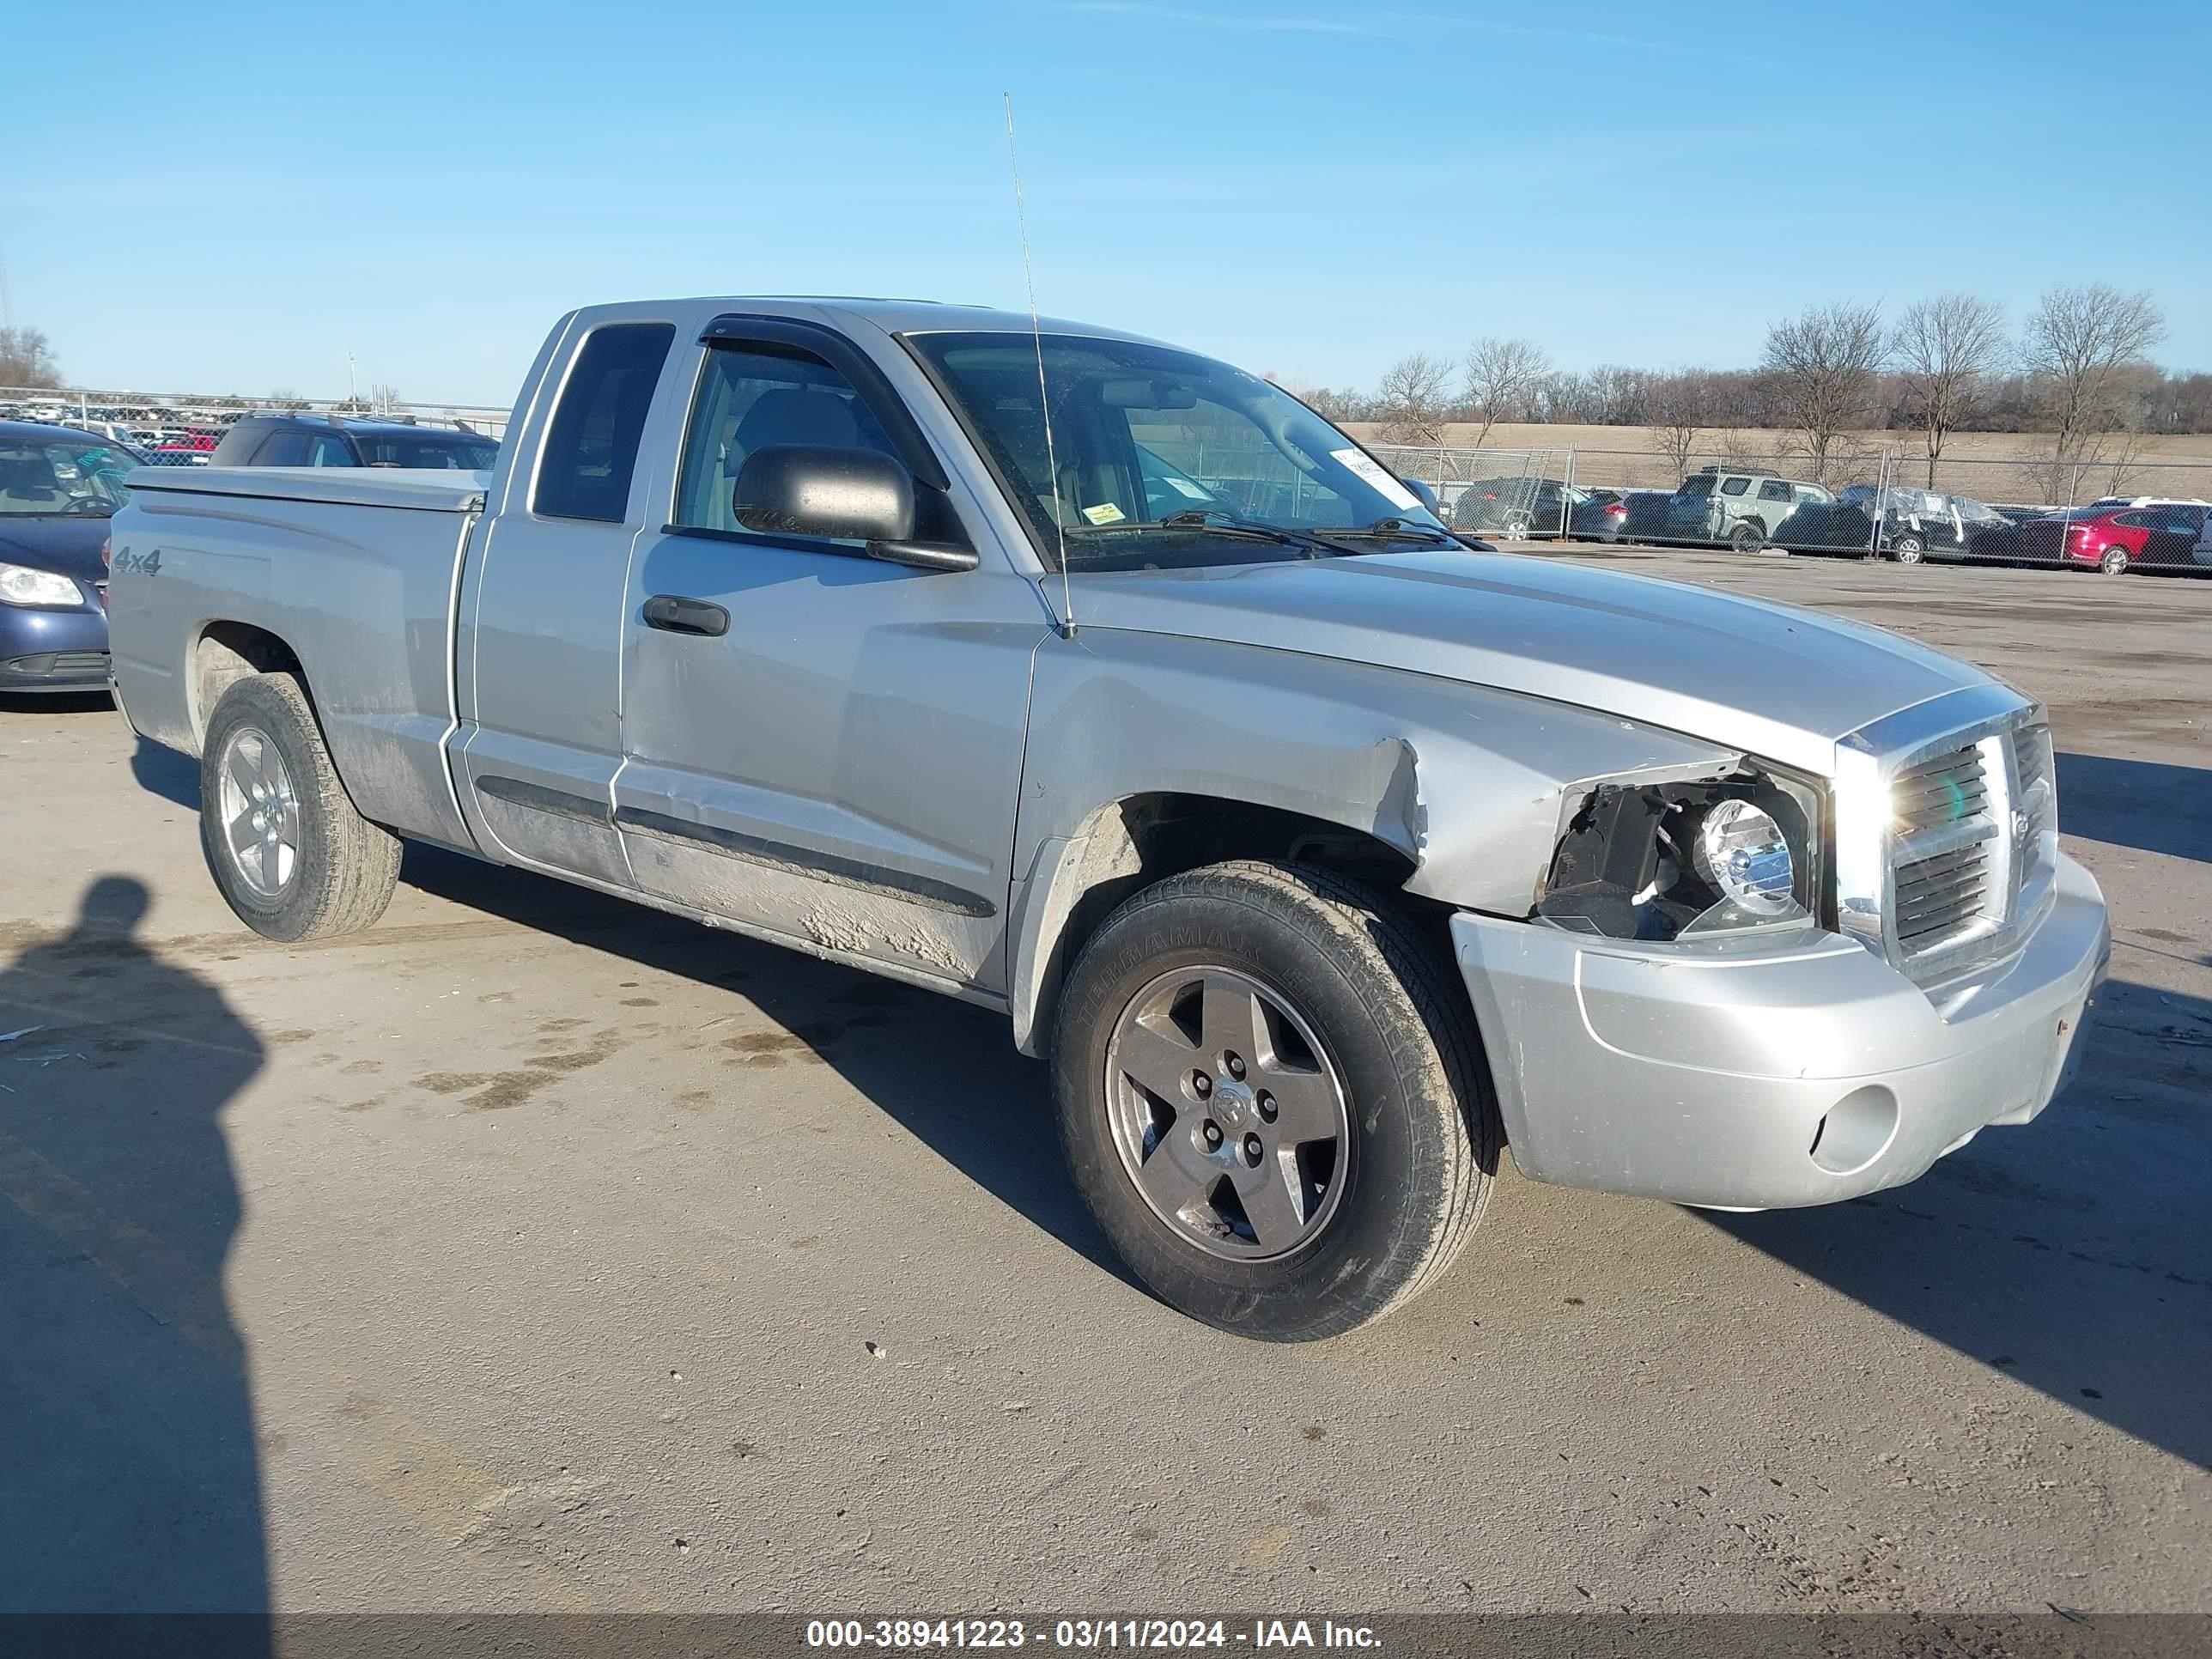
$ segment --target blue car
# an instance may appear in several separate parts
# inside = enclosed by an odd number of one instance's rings
[[[104,551],[110,515],[128,498],[124,479],[137,459],[125,447],[68,428],[34,422],[0,422],[0,693],[106,691],[109,665]]]

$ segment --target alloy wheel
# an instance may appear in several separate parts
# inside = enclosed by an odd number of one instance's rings
[[[1243,1262],[1277,1259],[1303,1249],[1326,1229],[1347,1185],[1352,1142],[1346,1090],[1313,1029],[1281,993],[1244,974],[1221,966],[1199,965],[1159,975],[1129,1000],[1116,1023],[1105,1059],[1106,1099],[1115,1142],[1128,1176],[1155,1214],[1182,1238],[1215,1257]]]
[[[241,726],[231,733],[221,758],[218,811],[227,848],[240,878],[259,898],[276,899],[288,888],[297,866],[301,834],[301,817],[296,790],[276,747],[266,733],[252,726]]]

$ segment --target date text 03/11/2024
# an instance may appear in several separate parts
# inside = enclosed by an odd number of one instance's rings
[[[1255,1619],[1246,1629],[1219,1619],[1060,1619],[1051,1626],[1050,1645],[1064,1650],[1176,1650],[1224,1647],[1376,1649],[1382,1644],[1369,1626],[1294,1619]],[[806,1646],[817,1649],[918,1650],[933,1648],[1020,1648],[1048,1639],[1042,1627],[1033,1634],[1019,1619],[810,1620],[805,1630]]]

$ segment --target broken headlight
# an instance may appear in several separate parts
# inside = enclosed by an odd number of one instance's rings
[[[1569,792],[1570,807],[1535,908],[1537,915],[1563,927],[1610,938],[1662,942],[1690,935],[1814,921],[1823,910],[1822,795],[1817,785],[1768,769],[1747,767],[1723,775],[1680,781],[1597,783]]]

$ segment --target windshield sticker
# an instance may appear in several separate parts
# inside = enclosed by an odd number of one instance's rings
[[[1395,507],[1401,510],[1414,509],[1419,506],[1418,498],[1399,481],[1367,454],[1355,447],[1330,452],[1330,458],[1340,464],[1373,488]]]
[[[1115,503],[1108,502],[1081,509],[1083,516],[1093,526],[1104,526],[1121,521],[1127,516]]]
[[[1203,501],[1210,499],[1207,491],[1190,480],[1180,477],[1170,476],[1164,480],[1170,487],[1189,499]]]

